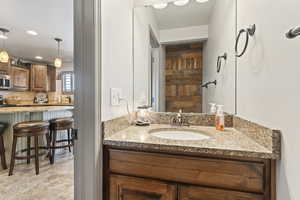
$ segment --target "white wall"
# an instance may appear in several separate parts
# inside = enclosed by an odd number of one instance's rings
[[[299,132],[300,100],[300,81],[299,77],[300,73],[300,66],[299,62],[300,50],[300,38],[289,40],[285,38],[285,32],[291,28],[300,25],[300,0],[248,0],[246,1],[238,1],[238,29],[246,27],[250,24],[256,23],[257,27],[257,31],[254,38],[250,38],[250,45],[245,56],[238,60],[238,115],[262,124],[282,130],[282,159],[278,164],[278,200],[300,200],[300,136]]]
[[[165,44],[182,42],[199,41],[207,40],[208,36],[208,27],[207,25],[203,25],[201,26],[196,26],[180,28],[168,29],[161,30],[159,31],[160,37],[160,43]]]
[[[213,102],[219,104],[224,104],[224,110],[229,113],[235,113],[235,91],[234,87],[235,83],[235,53],[234,46],[235,42],[236,16],[236,0],[219,0],[215,2],[209,25],[209,37],[207,41],[204,45],[203,54],[203,83],[211,81],[217,80],[217,86],[211,86],[207,89],[203,87],[203,112],[209,112],[209,103]],[[228,57],[226,62],[222,62],[222,66],[221,70],[219,74],[217,74],[217,66],[216,68],[217,57],[222,55],[226,52]]]
[[[123,101],[121,106],[111,106],[110,101],[110,88],[122,88],[123,97],[129,101],[130,107],[132,107],[133,102],[132,98],[133,94],[133,74],[132,51],[132,12],[133,4],[132,0],[103,0],[102,5],[102,69],[102,120],[107,120],[127,114],[126,105]]]
[[[155,37],[159,42],[159,33],[157,23],[151,8],[149,7],[138,7],[134,9],[134,101],[135,107],[142,105],[150,105],[150,74],[151,56],[150,35],[150,27],[153,32]]]

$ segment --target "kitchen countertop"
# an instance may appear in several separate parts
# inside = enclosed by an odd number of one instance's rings
[[[39,105],[35,105],[33,106],[25,106],[7,107],[0,107],[0,114],[7,114],[19,112],[44,112],[51,111],[68,110],[73,110],[74,108],[74,106],[64,106],[60,105],[50,106],[43,105],[37,106]]]
[[[227,156],[238,156],[254,158],[269,159],[280,159],[280,153],[274,152],[270,149],[268,149],[241,132],[233,128],[226,128],[225,131],[217,131],[214,127],[202,126],[192,126],[186,128],[191,129],[199,130],[210,136],[209,139],[194,141],[184,141],[164,139],[149,135],[149,131],[154,129],[169,128],[174,128],[173,126],[162,124],[153,124],[147,127],[143,127],[131,126],[104,138],[104,145],[108,145],[121,148],[123,147],[144,150],[157,150],[182,152],[199,153]]]

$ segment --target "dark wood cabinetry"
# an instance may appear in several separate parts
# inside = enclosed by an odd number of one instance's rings
[[[109,180],[110,182],[110,200],[176,200],[177,194],[177,189],[175,184],[168,184],[163,182],[152,180],[147,179],[130,177],[126,176],[115,175],[111,175]]]
[[[264,200],[264,199],[263,195],[248,193],[243,192],[231,191],[226,190],[209,188],[192,186],[187,186],[179,185],[178,190],[178,199],[181,200],[232,200]]]
[[[9,74],[10,70],[10,62],[6,63],[4,63],[0,62],[0,73]]]
[[[29,90],[30,72],[31,71],[27,68],[24,68],[12,66],[11,69],[12,84],[12,88],[15,90]]]
[[[106,194],[105,199],[109,200],[124,199],[126,195],[129,195],[131,200],[156,199],[173,199],[173,196],[169,194],[176,190],[176,199],[182,200],[275,200],[275,179],[274,174],[275,168],[274,161],[270,160],[245,158],[227,157],[220,157],[205,155],[189,155],[188,153],[176,154],[156,152],[146,152],[116,149],[106,146],[104,151],[105,163],[104,167]],[[117,194],[121,195],[122,190],[127,192],[125,196],[116,198]],[[151,182],[153,187],[148,186]],[[160,195],[155,196],[157,191]],[[168,198],[164,197],[165,192]]]
[[[39,92],[43,92],[47,91],[48,80],[47,71],[47,66],[45,65],[40,65],[34,64],[36,65],[32,65],[31,70],[31,90],[34,91]]]
[[[51,66],[41,65],[34,64],[31,68],[31,91],[42,92],[55,91],[56,89],[56,70],[55,68]]]

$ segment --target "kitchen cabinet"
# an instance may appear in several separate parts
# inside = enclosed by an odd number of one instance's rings
[[[156,199],[197,200],[222,200],[226,199],[235,200],[275,200],[276,186],[275,168],[276,164],[275,160],[222,156],[218,156],[203,154],[194,154],[169,152],[151,152],[137,151],[133,149],[115,149],[111,146],[105,146],[104,151],[104,189],[106,196],[103,198],[107,200],[135,199],[140,200]]]
[[[4,63],[0,62],[0,73],[3,74],[9,74],[10,70],[10,60],[8,63]]]
[[[52,92],[56,91],[56,70],[54,67],[50,66],[34,64],[34,65],[31,66],[31,89],[32,91],[41,92],[47,92],[51,91]]]
[[[176,185],[157,181],[140,178],[136,178],[132,177],[117,175],[111,175],[110,178],[110,200],[176,200],[177,192]]]
[[[46,92],[47,90],[48,81],[47,70],[47,66],[45,65],[41,65],[35,64],[31,66],[31,89],[32,91],[41,92]]]
[[[12,86],[13,90],[21,90],[26,91],[24,90],[29,90],[30,72],[31,71],[27,68],[24,68],[12,66],[11,68],[11,72]]]
[[[47,78],[48,82],[47,91],[50,92],[55,92],[56,90],[56,68],[52,66],[47,66]]]

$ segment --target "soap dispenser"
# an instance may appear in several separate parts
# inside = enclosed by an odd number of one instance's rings
[[[216,129],[220,131],[224,131],[225,127],[225,121],[224,116],[223,105],[217,105],[217,111],[215,119],[215,123]]]

